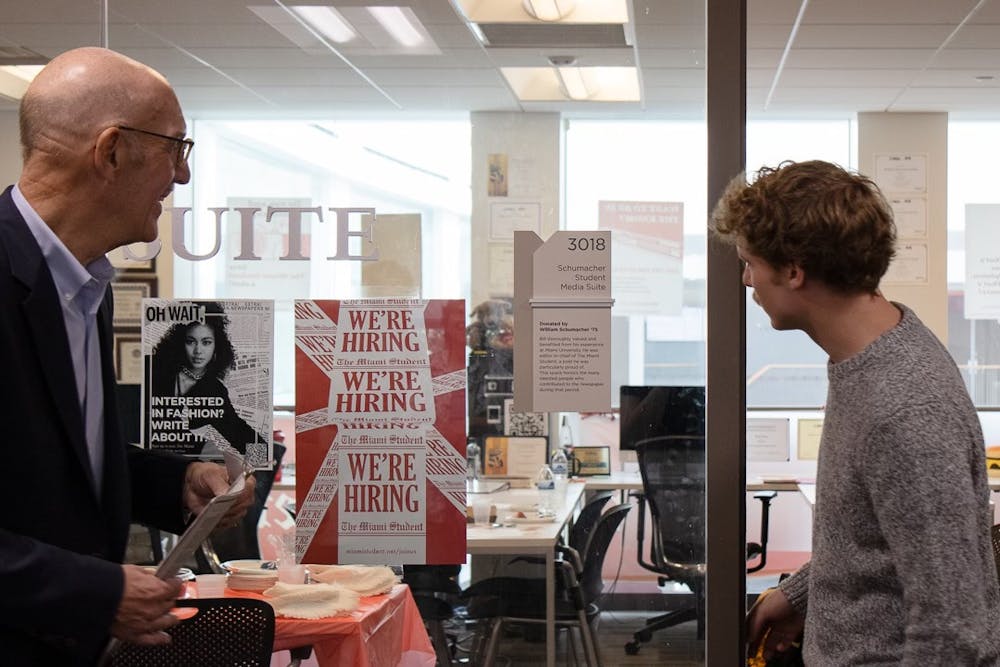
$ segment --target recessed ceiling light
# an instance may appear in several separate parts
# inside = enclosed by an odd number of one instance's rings
[[[389,6],[379,6],[375,7],[368,7],[369,12],[397,42],[406,47],[413,47],[418,46],[424,42],[424,38],[420,30],[415,27],[407,14],[401,7]]]
[[[628,0],[454,0],[470,22],[484,24],[499,23],[503,24],[514,23],[560,22],[578,24],[625,24],[629,22]]]
[[[633,67],[574,67],[565,65],[560,67],[502,67],[501,72],[516,95],[523,102],[580,101],[592,102],[636,102],[641,100],[637,70]]]
[[[523,7],[530,15],[542,21],[558,21],[564,19],[572,13],[576,5],[575,0],[522,0]]]
[[[335,43],[341,44],[349,42],[357,37],[356,33],[351,27],[334,8],[326,6],[299,6],[289,6],[290,10],[322,35]]]
[[[29,84],[41,70],[45,66],[41,65],[13,65],[9,66],[0,66],[0,95],[16,100],[22,98],[27,89]]]
[[[574,66],[556,68],[557,74],[568,97],[574,100],[585,100],[591,97],[591,93],[583,76],[581,69]]]

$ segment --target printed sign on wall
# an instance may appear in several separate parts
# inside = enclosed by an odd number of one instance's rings
[[[531,330],[529,339],[519,345],[515,363],[514,411],[602,411],[610,409],[611,396],[610,387],[611,359],[610,331],[612,299],[611,294],[611,231],[587,232],[556,231],[545,243],[533,232],[515,232],[515,260],[520,268],[515,275],[515,322],[530,322]]]
[[[247,464],[257,469],[270,469],[272,460],[273,370],[274,301],[233,299],[211,301],[193,300],[143,299],[142,304],[141,344],[143,359],[143,443],[146,448],[198,458],[220,458],[226,450],[245,456]]]
[[[297,520],[296,549],[300,562],[383,564],[453,564],[465,561],[465,303],[460,300],[362,299],[346,301],[295,301],[296,345]]]

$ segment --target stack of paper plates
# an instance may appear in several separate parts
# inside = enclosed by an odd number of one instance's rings
[[[251,570],[255,571],[264,570],[277,571],[276,563],[273,561],[245,559],[239,560],[231,560],[221,563],[223,569],[230,573]]]
[[[277,583],[278,579],[277,572],[273,570],[266,570],[260,569],[256,570],[245,568],[238,571],[232,571],[227,577],[227,587],[234,590],[262,592]]]

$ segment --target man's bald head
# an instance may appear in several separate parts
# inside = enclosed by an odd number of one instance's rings
[[[28,88],[20,106],[20,127],[22,147],[26,162],[37,149],[57,155],[65,149],[72,150],[89,141],[104,128],[119,125],[141,124],[155,119],[161,114],[179,110],[176,100],[166,80],[153,69],[118,53],[97,47],[85,47],[66,52],[53,59],[39,74]]]

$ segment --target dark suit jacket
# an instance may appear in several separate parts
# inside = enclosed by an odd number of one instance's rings
[[[0,485],[0,660],[3,665],[91,665],[104,645],[124,587],[119,564],[124,555],[130,520],[145,522],[177,532],[182,529],[181,498],[185,461],[125,446],[119,432],[111,351],[111,290],[98,313],[105,401],[105,457],[102,494],[94,490],[66,331],[54,283],[36,241],[14,205],[9,187],[0,197],[0,426],[4,431],[0,451],[7,467]]]

